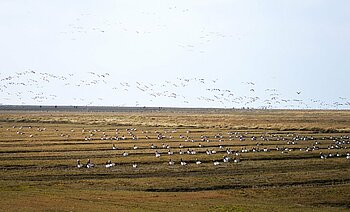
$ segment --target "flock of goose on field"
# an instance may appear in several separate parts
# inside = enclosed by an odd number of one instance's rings
[[[115,103],[107,103],[114,95],[120,104],[114,106],[134,106],[139,107],[151,105],[158,105],[158,102],[166,101],[170,101],[177,105],[189,106],[194,105],[217,105],[217,107],[236,108],[257,108],[261,109],[278,108],[304,109],[311,108],[317,108],[322,109],[326,108],[337,109],[346,108],[350,106],[350,100],[344,97],[338,97],[336,101],[330,102],[314,99],[305,99],[302,91],[295,91],[293,97],[284,97],[278,89],[274,88],[263,88],[255,82],[247,81],[241,82],[239,86],[240,91],[224,88],[220,86],[220,79],[191,78],[178,78],[174,80],[165,80],[164,82],[120,81],[115,81],[113,74],[107,73],[88,72],[84,75],[76,74],[60,75],[40,72],[36,70],[27,70],[22,72],[18,72],[12,75],[4,74],[0,74],[0,92],[3,104],[29,104],[33,105],[42,104],[50,104],[71,98],[70,103],[74,105],[88,106],[111,105]],[[46,89],[52,85],[58,86],[62,89],[68,89],[70,92],[64,95],[57,93],[49,93],[50,89]],[[99,90],[104,94],[101,96],[95,96],[94,91]],[[198,90],[200,95],[191,94],[189,90],[193,91]],[[134,103],[126,102],[122,101],[131,99],[135,99]],[[130,98],[130,92],[142,98],[134,97]],[[242,91],[245,95],[241,95]],[[69,93],[73,93],[71,97]],[[144,101],[148,98],[148,102]]]
[[[54,130],[60,138],[67,138],[75,136],[81,136],[79,140],[85,142],[90,141],[96,143],[100,141],[110,141],[110,151],[116,151],[115,157],[128,157],[139,154],[144,154],[151,157],[160,158],[169,158],[167,165],[171,166],[178,165],[185,166],[190,164],[197,165],[211,162],[214,166],[218,166],[222,163],[241,163],[242,156],[244,161],[247,153],[256,153],[263,154],[273,152],[285,155],[292,152],[300,152],[304,154],[315,152],[319,153],[319,158],[323,160],[331,158],[343,158],[350,159],[350,154],[347,150],[350,143],[350,135],[343,135],[316,137],[312,135],[299,135],[295,133],[287,133],[283,134],[267,132],[263,135],[262,132],[255,132],[232,131],[215,133],[211,132],[205,133],[182,129],[146,130],[133,128],[109,130],[107,132],[101,129],[84,129],[72,129],[67,133],[60,132],[56,129]],[[20,127],[12,126],[18,136],[28,136],[33,139],[40,137],[40,133],[48,130],[48,128],[41,127],[36,129],[35,136],[32,127]],[[88,159],[86,163],[82,163],[78,158],[76,168],[91,168],[96,167],[92,160]],[[110,168],[117,165],[110,158],[103,166]],[[205,161],[198,160],[196,157],[207,155]],[[138,168],[140,164],[133,162],[131,167]],[[32,129],[30,135],[25,128]],[[9,127],[6,131],[12,131]],[[174,155],[178,155],[175,160]],[[102,166],[101,163],[96,166]]]

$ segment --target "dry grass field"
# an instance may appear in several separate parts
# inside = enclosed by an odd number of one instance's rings
[[[0,211],[198,211],[348,211],[350,207],[350,160],[346,157],[350,150],[350,111],[299,111],[277,110],[266,111],[254,110],[187,111],[173,110],[162,111],[106,112],[1,111],[0,115]],[[95,165],[91,168],[77,168],[77,159],[86,166],[88,159]],[[115,165],[106,169],[106,163],[110,159]],[[230,162],[224,162],[223,157],[228,157]],[[179,165],[181,160],[188,165]],[[169,165],[170,158],[175,165]],[[196,164],[197,159],[203,163]],[[123,157],[124,152],[129,154]]]

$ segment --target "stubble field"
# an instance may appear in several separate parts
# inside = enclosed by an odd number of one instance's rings
[[[194,111],[168,110],[140,111],[129,112],[1,111],[0,119],[0,211],[208,211],[346,211],[350,209],[350,154],[347,160],[350,146],[350,111],[297,111],[277,110],[271,111],[249,110],[200,110]],[[109,159],[114,165],[106,169],[106,163]],[[88,159],[95,166],[91,168],[86,167]],[[83,167],[76,167],[79,159]],[[175,165],[169,165],[169,160],[173,161]],[[181,159],[187,165],[180,165]],[[224,162],[225,156],[229,162]]]

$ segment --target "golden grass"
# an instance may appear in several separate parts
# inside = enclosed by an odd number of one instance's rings
[[[349,149],[326,149],[335,142],[331,136],[339,140],[341,136],[350,136],[350,111],[257,111],[235,111],[229,110],[216,113],[205,111],[194,113],[170,111],[163,112],[107,113],[20,112],[8,112],[0,114],[0,210],[5,211],[168,211],[328,211],[344,211],[350,208],[350,162],[344,156]],[[213,166],[212,160],[220,161],[226,153],[219,146],[219,144],[237,151],[243,148],[256,148],[256,142],[262,144],[261,148],[289,147],[295,150],[283,154],[279,151],[241,153],[242,163],[223,163],[218,167]],[[289,139],[294,135],[313,137],[320,142],[320,150],[305,152],[297,149],[313,145],[314,140],[306,140],[290,146],[284,141],[277,139],[283,137]],[[77,158],[84,162],[89,158],[98,166],[92,169],[79,169],[75,167]],[[120,135],[124,134],[129,140],[101,140],[104,131],[107,136],[114,136],[117,127]],[[341,153],[343,157],[321,160],[318,155],[321,151],[329,153]],[[247,137],[245,141],[229,140],[227,134],[231,130]],[[186,147],[181,150],[192,149],[198,151],[198,155],[178,155],[180,143]],[[155,130],[167,136],[173,135],[174,139],[157,140]],[[125,129],[138,128],[133,133],[138,136],[139,140],[132,140]],[[170,145],[175,154],[171,156],[166,154],[167,150],[160,147],[164,143]],[[157,145],[162,155],[159,159],[155,157],[151,144]],[[109,159],[118,164],[114,168],[106,169],[103,165]],[[198,141],[201,134],[210,136],[210,142]],[[180,134],[194,138],[194,142],[179,139]],[[203,152],[207,149],[217,150],[217,154],[207,155]],[[166,164],[170,157],[177,163],[171,167]],[[181,158],[189,163],[186,167],[178,165]],[[221,142],[213,136],[219,133],[225,136]],[[120,155],[126,150],[131,155],[125,158]],[[204,163],[199,166],[194,164],[196,158]],[[131,166],[134,161],[140,166],[135,170]],[[250,136],[258,136],[258,141],[251,141]],[[92,133],[93,140],[83,140]],[[116,145],[120,150],[111,150],[112,144]],[[261,140],[260,136],[268,137],[268,141]],[[140,149],[132,150],[133,145],[137,145]],[[146,133],[151,139],[145,139]],[[205,147],[199,148],[199,142]]]

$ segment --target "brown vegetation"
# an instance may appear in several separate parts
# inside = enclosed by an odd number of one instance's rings
[[[0,209],[4,211],[36,211],[41,210],[86,211],[155,211],[279,211],[335,211],[350,210],[350,160],[344,157],[349,150],[350,144],[344,144],[340,149],[327,149],[336,141],[350,141],[350,111],[254,111],[237,110],[215,112],[201,111],[194,113],[177,111],[155,112],[112,113],[32,112],[5,112],[0,115]],[[239,154],[240,163],[223,163],[222,159],[226,154],[226,147],[238,152],[243,148],[251,151]],[[85,164],[88,158],[97,166],[91,169],[75,167],[77,158]],[[320,159],[320,152],[334,154],[339,153],[341,157]],[[180,149],[184,151],[188,149],[195,150],[197,155],[179,154]],[[104,167],[106,160],[111,160],[117,165],[109,169]],[[112,140],[116,133],[119,128],[119,138],[124,134],[127,140]],[[317,140],[319,149],[306,152],[306,147],[311,147]],[[166,155],[168,149],[162,147],[163,143],[170,146],[175,155]],[[161,154],[160,159],[154,156],[155,149],[149,148],[153,143]],[[137,136],[138,140],[133,140],[127,129],[136,128],[132,133]],[[292,145],[286,143],[296,137],[303,138]],[[200,140],[201,135],[208,135],[210,142]],[[206,149],[215,150],[216,154],[209,155],[205,153]],[[186,166],[178,165],[181,158],[189,164]],[[174,166],[168,166],[169,157],[176,162]],[[158,141],[156,131],[166,137]],[[264,148],[271,150],[267,152],[251,150]],[[179,138],[180,134],[189,137],[188,141]],[[195,159],[202,160],[202,165],[195,165]],[[220,166],[214,166],[212,161],[221,161]],[[213,136],[219,134],[223,136],[221,140]],[[121,156],[124,151],[130,154],[126,157]],[[138,168],[131,167],[134,162],[138,163]],[[228,132],[232,132],[232,140],[229,140]],[[118,150],[112,150],[112,144],[117,146]],[[240,141],[238,136],[244,137],[245,141]],[[133,150],[135,144],[139,149]],[[199,148],[199,142],[203,147]]]

